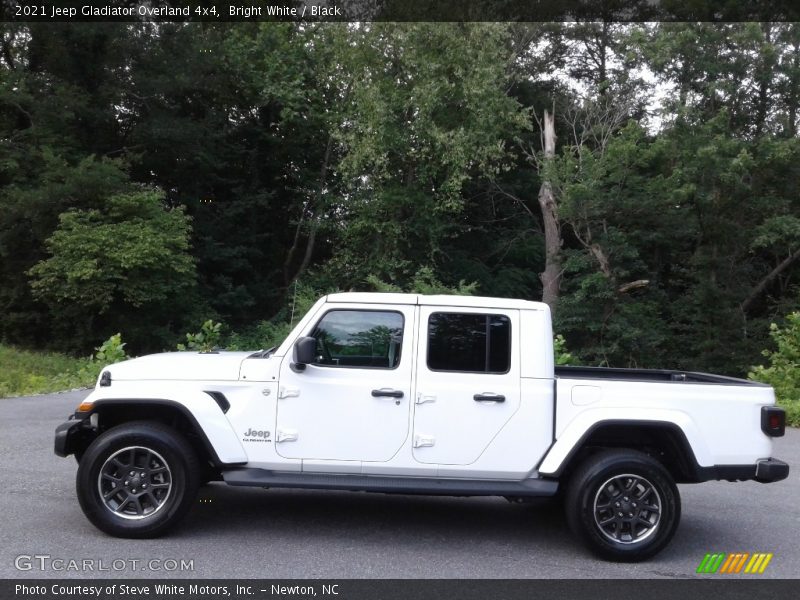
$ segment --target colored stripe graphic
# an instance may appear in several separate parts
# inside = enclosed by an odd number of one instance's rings
[[[712,554],[707,553],[697,568],[696,572],[699,573],[704,573],[708,562],[709,562],[711,555]]]
[[[773,553],[707,553],[697,568],[696,573],[716,574],[740,574],[744,568],[744,574],[763,574],[773,557]]]
[[[726,556],[726,553],[715,553],[713,554],[707,553],[697,569],[696,573],[716,573]]]
[[[741,569],[749,555],[749,553],[733,553],[728,555],[728,558],[723,565],[719,572],[731,574],[740,572]]]
[[[745,563],[745,562],[749,556],[749,553],[743,553],[740,560],[738,562],[735,569],[735,573],[739,573],[742,569]]]
[[[720,570],[720,573],[726,573],[731,565],[734,561],[738,560],[739,556],[738,554],[733,553],[728,555],[728,557],[723,564]]]
[[[773,557],[773,553],[755,553],[745,569],[744,573],[759,574],[764,572],[767,566]]]

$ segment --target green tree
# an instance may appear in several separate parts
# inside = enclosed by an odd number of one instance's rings
[[[69,334],[62,338],[58,333],[61,329],[53,326],[46,304],[38,301],[31,293],[28,270],[47,256],[44,242],[58,226],[60,214],[70,209],[100,209],[108,196],[129,191],[132,187],[121,162],[89,156],[74,164],[45,147],[36,158],[39,168],[39,177],[34,181],[21,181],[0,187],[0,276],[4,284],[0,287],[0,307],[3,317],[0,321],[0,338],[29,346],[47,345],[61,349],[78,350]],[[88,351],[103,335],[84,344],[80,351]]]
[[[189,253],[190,222],[181,209],[164,210],[162,193],[154,190],[111,196],[100,209],[66,211],[61,215],[59,226],[45,243],[50,256],[29,270],[34,295],[47,304],[56,320],[76,331],[78,339],[90,340],[95,336],[96,320],[114,312],[116,323],[139,321],[136,343],[152,348],[165,340],[159,338],[159,330],[167,325],[163,321],[165,304],[185,305],[194,292],[195,280],[195,265]],[[149,329],[154,339],[147,340]]]
[[[335,135],[344,152],[338,168],[350,184],[337,215],[348,223],[333,262],[351,282],[360,282],[369,273],[404,286],[422,264],[434,264],[441,259],[441,244],[463,225],[464,187],[471,179],[496,173],[507,157],[505,143],[518,128],[528,126],[522,107],[504,91],[509,82],[508,28],[500,24],[372,24],[347,30],[348,44],[342,44],[338,62],[346,66],[350,82],[348,96],[340,112],[342,121]]]
[[[800,426],[800,312],[795,312],[788,315],[784,326],[779,326],[773,322],[770,326],[770,336],[776,347],[776,350],[765,350],[761,353],[769,360],[769,366],[754,366],[749,374],[751,379],[767,383],[773,387],[779,404],[785,407],[787,411],[787,422],[795,426]]]
[[[420,268],[412,277],[408,285],[404,288],[392,283],[388,283],[373,275],[369,275],[366,280],[367,284],[376,292],[402,293],[404,292],[431,295],[441,294],[448,295],[474,295],[477,287],[476,283],[466,283],[463,279],[454,286],[448,286],[439,281],[431,267],[426,266]]]

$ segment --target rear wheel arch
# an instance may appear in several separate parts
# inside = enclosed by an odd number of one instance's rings
[[[598,422],[587,430],[553,475],[547,475],[567,479],[577,468],[594,454],[611,449],[629,449],[642,452],[662,464],[677,483],[691,483],[703,480],[694,452],[683,429],[675,423],[660,421],[645,421],[610,420]]]

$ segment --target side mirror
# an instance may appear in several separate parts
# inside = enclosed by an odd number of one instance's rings
[[[306,365],[314,362],[316,347],[316,339],[312,337],[300,337],[294,345],[293,354],[293,358],[294,362],[289,366],[296,372],[300,372],[305,370]]]

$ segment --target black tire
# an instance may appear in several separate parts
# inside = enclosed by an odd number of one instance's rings
[[[160,536],[180,521],[195,501],[199,484],[201,466],[192,447],[180,433],[160,423],[145,421],[136,421],[117,426],[107,431],[92,442],[80,460],[76,479],[77,495],[84,514],[97,528],[113,536],[127,538],[151,538]]]
[[[633,450],[606,450],[591,456],[580,465],[569,480],[565,503],[567,519],[570,528],[596,554],[605,559],[624,562],[634,562],[644,560],[658,554],[670,541],[679,525],[681,506],[679,492],[670,474],[660,463],[643,453]]]

